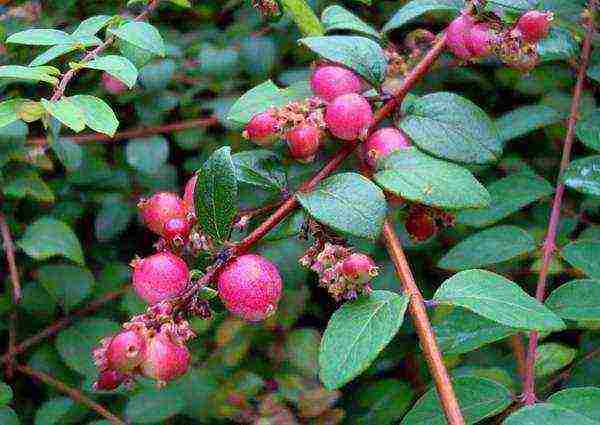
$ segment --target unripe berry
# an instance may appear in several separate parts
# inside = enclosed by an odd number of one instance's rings
[[[267,147],[272,145],[277,139],[279,128],[279,124],[275,115],[271,111],[267,111],[258,114],[253,117],[248,124],[243,134],[243,136],[258,145]]]
[[[281,295],[282,287],[282,280],[276,266],[262,256],[252,254],[248,254],[239,257],[230,262],[223,270],[218,277],[218,289],[220,298],[230,312],[248,321],[259,321],[263,320],[275,312]]]
[[[150,230],[159,235],[164,236],[165,225],[169,220],[176,219],[186,219],[188,212],[188,208],[182,199],[177,194],[166,192],[155,193],[150,199],[142,199],[138,204],[143,221]]]
[[[411,146],[410,139],[401,131],[392,127],[386,127],[378,130],[369,136],[363,145],[363,151],[364,157],[367,163],[371,168],[375,168],[377,164],[377,161],[388,156],[395,151],[405,149]]]
[[[353,93],[360,93],[362,89],[362,83],[359,77],[349,70],[340,66],[328,65],[320,66],[313,72],[310,82],[312,91],[315,95],[328,102],[332,101],[337,97],[341,95]]]
[[[182,238],[184,239],[188,236],[191,229],[191,223],[188,219],[174,218],[165,223],[163,235],[167,240],[172,240],[176,238]]]
[[[198,179],[198,174],[196,174],[188,180],[185,186],[183,200],[186,205],[191,213],[195,212],[195,203],[194,199],[196,183]]]
[[[534,43],[548,36],[548,35],[553,18],[553,14],[550,12],[545,12],[535,10],[527,12],[521,16],[517,23],[516,27],[522,35],[523,39],[528,42]]]
[[[314,158],[320,146],[321,136],[321,130],[313,125],[307,124],[300,124],[289,131],[286,135],[287,142],[291,156],[301,162],[311,162]]]
[[[152,305],[179,295],[186,289],[190,278],[187,264],[179,257],[167,251],[157,253],[147,258],[135,260],[132,263],[134,270],[132,279],[134,288],[139,297]]]
[[[468,47],[467,40],[470,32],[474,24],[474,19],[468,15],[460,15],[451,22],[447,29],[446,34],[447,46],[459,59],[467,60],[472,58],[473,54]]]
[[[327,106],[324,119],[331,133],[340,139],[350,141],[358,139],[373,123],[373,114],[371,106],[365,98],[358,94],[346,94],[336,98]]]
[[[466,46],[474,57],[484,57],[490,54],[494,37],[489,25],[485,23],[478,23],[473,25],[470,31],[466,36]]]
[[[98,379],[94,383],[92,388],[96,391],[110,391],[114,390],[120,386],[125,380],[125,376],[121,373],[117,371],[113,370],[106,370],[99,373]]]
[[[130,372],[139,365],[143,361],[146,351],[146,343],[144,337],[138,333],[132,330],[127,330],[119,333],[112,338],[107,348],[106,355],[107,365],[109,369],[115,370],[124,373]]]
[[[378,269],[373,260],[367,255],[360,253],[354,253],[349,256],[343,261],[341,270],[344,277],[354,283],[366,283],[372,280],[378,273]]]
[[[175,343],[167,334],[159,333],[149,339],[146,357],[139,368],[146,377],[154,379],[162,383],[175,379],[185,374],[189,368],[191,357],[186,345]]]
[[[106,91],[111,94],[115,95],[119,95],[127,90],[127,86],[122,82],[109,74],[105,72],[101,76],[103,86]]]

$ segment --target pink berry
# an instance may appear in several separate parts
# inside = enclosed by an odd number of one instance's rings
[[[272,145],[277,140],[279,125],[277,118],[272,112],[267,111],[258,114],[253,117],[248,124],[243,134],[245,138],[250,140],[258,145],[267,147]]]
[[[347,257],[342,264],[342,273],[345,278],[355,283],[366,283],[373,279],[378,274],[378,270],[373,260],[367,255],[359,253],[354,253]]]
[[[470,31],[465,38],[466,40],[466,45],[468,49],[474,57],[484,57],[490,54],[494,37],[488,24],[484,23],[478,23],[473,25]]]
[[[126,91],[128,87],[124,83],[105,72],[102,75],[102,83],[105,90],[109,93],[114,95],[118,95]]]
[[[289,131],[286,135],[287,142],[291,156],[301,162],[311,162],[314,158],[320,146],[321,136],[321,130],[313,125],[307,124],[300,124]]]
[[[360,93],[362,89],[362,84],[361,79],[348,69],[339,66],[327,65],[325,66],[320,66],[313,72],[310,83],[312,91],[315,95],[328,102],[332,101],[337,97],[341,95],[353,93]]]
[[[188,212],[188,208],[182,199],[177,194],[166,192],[155,193],[150,199],[143,199],[137,204],[144,222],[150,230],[159,235],[164,236],[164,232],[165,224],[170,220],[177,218],[182,219],[186,219]]]
[[[185,204],[191,212],[195,212],[195,200],[194,202],[195,187],[198,179],[198,175],[196,174],[188,180],[185,186],[183,199]]]
[[[188,236],[191,229],[191,223],[188,219],[175,218],[170,220],[165,223],[163,235],[167,240],[172,240],[176,238],[184,238],[184,239]]]
[[[218,289],[220,298],[230,312],[248,321],[259,321],[263,320],[275,312],[281,295],[282,287],[282,280],[276,266],[262,256],[252,254],[248,254],[239,257],[230,262],[223,270],[218,277]]]
[[[108,346],[106,353],[107,365],[109,369],[115,370],[124,373],[130,372],[140,364],[144,358],[146,350],[146,343],[144,337],[138,333],[132,330],[127,330],[119,333],[112,338]]]
[[[377,161],[388,156],[395,151],[405,149],[411,146],[410,139],[401,131],[392,127],[386,127],[378,130],[368,137],[366,141],[363,145],[363,151],[364,157],[367,163],[371,168],[375,168],[377,164]]]
[[[451,22],[447,29],[446,34],[447,46],[455,55],[461,59],[466,60],[471,59],[473,55],[467,45],[467,39],[469,38],[469,34],[474,24],[474,19],[468,15],[460,15]]]
[[[548,36],[548,35],[553,18],[553,14],[550,12],[545,12],[535,10],[527,12],[521,16],[517,23],[516,27],[522,35],[524,40],[531,43],[534,43]]]
[[[162,383],[175,379],[185,374],[189,368],[191,357],[186,345],[176,343],[167,335],[163,333],[159,333],[149,339],[146,357],[140,367],[142,372],[145,376],[156,380]]]
[[[363,96],[354,93],[340,96],[336,98],[327,106],[325,114],[325,121],[329,130],[332,134],[340,139],[350,141],[358,139],[373,123],[373,114],[371,106]]]
[[[133,277],[132,279],[134,288],[139,297],[152,305],[179,295],[186,289],[190,278],[187,264],[179,257],[167,251],[157,253],[149,257],[142,259],[134,260],[132,264],[134,268]]]
[[[121,373],[117,371],[113,370],[106,370],[99,373],[98,379],[94,383],[92,388],[96,391],[110,391],[114,390],[120,386],[125,380],[125,376]]]

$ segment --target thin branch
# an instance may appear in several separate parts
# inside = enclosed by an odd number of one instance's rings
[[[509,337],[508,342],[510,346],[517,365],[517,370],[521,378],[525,380],[526,372],[526,352],[524,344],[522,339],[521,334],[517,334]]]
[[[113,424],[121,425],[125,425],[125,422],[104,407],[88,397],[78,390],[69,386],[53,377],[41,371],[36,370],[24,365],[18,365],[17,370],[22,373],[42,382],[53,387],[67,395],[73,400],[90,408],[105,418]]]
[[[548,229],[543,248],[543,259],[536,290],[536,297],[540,302],[544,301],[546,293],[546,284],[549,266],[556,248],[556,238],[565,186],[561,181],[564,173],[569,164],[574,136],[585,76],[590,57],[592,37],[594,30],[593,16],[595,12],[596,4],[594,0],[589,1],[589,15],[586,19],[587,32],[584,40],[577,80],[573,95],[570,114],[568,121],[567,132],[564,143],[558,178],[558,182],[552,207]],[[530,332],[527,357],[526,372],[523,388],[523,401],[527,406],[536,403],[535,384],[535,360],[538,342],[538,332]]]

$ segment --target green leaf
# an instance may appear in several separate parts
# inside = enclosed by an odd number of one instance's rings
[[[483,270],[476,269],[460,272],[443,282],[434,295],[434,299],[442,304],[462,307],[486,318],[510,327],[529,330],[548,331],[556,331],[564,329],[565,325],[560,318],[538,301],[524,292],[517,284],[497,274]]]
[[[546,306],[562,318],[575,321],[595,321],[600,320],[600,280],[582,279],[568,282],[562,285],[553,291],[545,302]]]
[[[600,249],[600,241],[584,240],[578,240],[567,245],[562,249],[561,254],[564,259],[576,268],[582,270],[587,275],[595,279],[600,279],[600,263],[598,260],[598,253]]]
[[[45,110],[59,121],[76,132],[82,131],[85,127],[85,119],[84,114],[79,104],[71,100],[71,98],[63,98],[55,102],[49,101],[45,99],[41,99],[41,103]]]
[[[230,152],[230,147],[224,146],[214,152],[199,171],[195,191],[195,207],[199,225],[207,234],[217,241],[227,241],[230,234],[232,223],[237,213],[238,205],[238,186],[235,169]]]
[[[381,351],[392,339],[398,331],[403,321],[410,297],[386,291],[374,291],[370,296],[361,298],[343,305],[332,315],[322,338],[319,356],[320,378],[326,388],[330,390],[338,388],[350,381],[364,371],[373,361]]]
[[[600,196],[600,155],[596,155],[575,160],[570,163],[561,179],[567,186],[580,192],[589,195]]]
[[[240,97],[230,109],[227,116],[227,120],[235,123],[244,125],[248,123],[254,115],[265,111],[270,108],[274,108],[282,106],[288,103],[288,99],[276,85],[270,79],[250,90]]]
[[[372,85],[377,86],[382,82],[386,75],[387,69],[387,60],[383,51],[379,44],[368,38],[356,36],[325,36],[321,37],[312,37],[304,38],[299,41],[317,54],[325,59],[343,64],[363,77]]]
[[[114,55],[103,56],[97,57],[91,61],[82,63],[83,67],[105,71],[112,76],[122,82],[130,88],[133,88],[137,80],[138,75],[138,71],[134,64],[128,59],[122,56]]]
[[[526,105],[517,108],[501,116],[495,122],[498,130],[500,141],[505,142],[520,137],[534,131],[559,122],[563,119],[556,110],[548,106],[542,105]]]
[[[383,192],[367,178],[355,173],[345,173],[335,175],[326,179],[311,192],[298,194],[297,198],[304,208],[313,218],[337,231],[363,238],[375,239],[379,237],[387,211],[387,206]]]
[[[600,151],[600,109],[596,109],[590,114],[585,116],[577,122],[576,129],[576,135],[586,146],[597,151]]]
[[[538,42],[537,50],[539,55],[540,63],[555,61],[567,61],[577,55],[579,50],[579,47],[571,32],[566,29],[557,26],[553,26],[550,31],[549,35]]]
[[[318,18],[313,11],[311,7],[307,4],[306,0],[280,0],[280,3],[286,13],[289,14],[300,30],[301,34],[304,36],[319,36],[324,34],[324,30]]]
[[[125,200],[121,194],[107,194],[103,199],[99,210],[95,220],[95,234],[99,241],[105,241],[111,240],[124,231],[128,224],[129,224],[135,213],[132,209],[129,203]]]
[[[347,417],[351,425],[367,425],[371,424],[384,425],[390,425],[398,422],[410,406],[414,395],[414,393],[406,383],[395,379],[381,379],[361,389],[352,401],[352,407],[360,409],[359,412],[350,414]]]
[[[19,425],[20,423],[18,416],[16,414],[11,408],[7,407],[0,407],[0,422],[4,425]]]
[[[265,189],[278,192],[282,190],[286,187],[287,180],[285,171],[276,154],[269,150],[259,149],[241,152],[232,155],[232,160],[236,170],[236,176],[238,181]]]
[[[535,377],[543,377],[551,375],[570,364],[574,360],[577,350],[560,343],[550,342],[541,344],[537,347],[535,363]]]
[[[93,35],[97,34],[100,30],[106,26],[113,17],[106,15],[98,15],[86,19],[79,24],[77,28],[73,33],[73,36],[84,35]]]
[[[37,270],[37,278],[42,285],[57,303],[67,312],[71,310],[91,294],[94,283],[94,277],[88,269],[76,266],[63,264],[57,265],[47,265],[42,267]]]
[[[459,13],[465,6],[464,0],[412,0],[402,6],[385,25],[383,28],[384,33],[397,29],[416,18],[428,12],[454,12]]]
[[[592,79],[599,83],[600,83],[600,64],[592,66],[590,66],[587,71],[587,76]]]
[[[474,424],[486,418],[494,416],[503,411],[512,403],[512,395],[506,387],[492,380],[473,376],[460,376],[451,381],[466,424]],[[446,421],[436,389],[432,388],[419,399],[401,422],[402,425],[446,425]]]
[[[54,29],[29,29],[11,35],[6,39],[6,43],[44,46],[51,46],[59,44],[70,44],[74,39],[68,34],[62,31]]]
[[[516,226],[503,225],[490,228],[470,236],[452,248],[438,263],[438,267],[450,270],[462,270],[490,265],[500,263],[533,251],[537,248],[534,238],[524,230]]]
[[[101,99],[88,95],[77,95],[67,98],[80,110],[83,115],[83,119],[86,125],[93,130],[107,135],[111,137],[115,134],[119,124],[119,122],[115,114],[108,104]]]
[[[559,391],[551,395],[548,399],[548,403],[572,410],[592,420],[600,422],[600,389],[595,387],[582,387],[580,388],[573,388]]]
[[[400,121],[400,126],[410,137],[418,147],[436,156],[459,162],[481,164],[497,161],[502,154],[503,144],[494,123],[483,110],[469,100],[452,93],[444,92],[439,92],[426,95],[413,101],[406,110],[407,115]]]
[[[102,338],[107,337],[119,331],[120,327],[116,322],[101,318],[87,318],[60,332],[56,338],[55,345],[62,359],[71,369],[85,376],[94,376],[98,373],[91,354],[94,348],[98,347]]]
[[[70,423],[80,423],[87,411],[83,406],[76,403],[71,399],[67,397],[56,397],[44,402],[40,408],[36,411],[34,425],[60,425]]]
[[[164,423],[169,418],[179,413],[185,408],[186,404],[184,398],[182,398],[177,386],[171,386],[162,389],[154,388],[147,388],[132,396],[127,403],[125,410],[126,417],[134,423]]]
[[[37,56],[28,66],[39,66],[44,65],[53,60],[65,54],[66,54],[78,49],[78,44],[74,42],[70,44],[63,44],[54,46]]]
[[[81,166],[83,159],[83,150],[81,146],[68,138],[61,138],[49,137],[49,144],[57,156],[58,158],[69,172],[75,171]]]
[[[54,194],[47,184],[42,180],[37,172],[29,170],[19,172],[15,178],[4,184],[3,192],[7,197],[18,198],[18,199],[29,198],[41,202],[54,202],[55,200]]]
[[[491,200],[489,207],[476,210],[470,210],[462,211],[457,214],[457,221],[458,223],[476,227],[484,227],[495,223],[519,210],[529,204],[553,193],[553,188],[547,181],[540,177],[530,173],[520,173],[508,176],[493,183],[487,187]]]
[[[18,120],[19,118],[18,114],[18,110],[19,106],[23,103],[23,99],[18,98],[16,99],[11,99],[0,102],[0,128],[4,127]]]
[[[4,406],[8,404],[12,399],[13,397],[13,392],[11,387],[5,383],[0,381],[0,406]]]
[[[145,22],[133,21],[135,22],[129,22],[117,28],[111,28],[108,31],[120,39],[136,47],[162,57],[165,56],[165,46],[161,35],[155,27]]]
[[[409,200],[443,208],[449,208],[453,209],[486,207],[490,202],[490,197],[486,190],[467,169],[455,164],[433,158],[412,147],[401,151],[394,152],[381,163],[379,170],[374,176],[374,180],[387,191]]]
[[[533,424],[556,425],[600,425],[600,421],[591,420],[573,410],[568,409],[549,403],[539,403],[532,406],[527,406],[520,409],[510,415],[503,423],[503,425],[529,425]]]
[[[346,9],[338,5],[333,5],[326,8],[322,13],[321,19],[326,32],[337,31],[350,31],[377,38],[382,38],[378,31],[363,21],[355,15]]]
[[[168,0],[169,2],[178,6],[188,8],[192,7],[192,5],[190,1],[188,0]]]
[[[81,246],[76,236],[69,226],[62,222],[49,217],[43,217],[28,226],[23,236],[16,244],[27,253],[31,257],[37,260],[44,260],[56,256],[63,256],[81,265],[84,265],[84,258]]]
[[[33,68],[15,65],[8,65],[6,66],[0,66],[0,78],[9,78],[19,80],[23,80],[40,81],[55,85],[58,83],[58,79],[39,68]]]
[[[284,350],[286,358],[294,368],[300,372],[305,376],[310,377],[316,377],[318,370],[318,355],[321,338],[320,332],[312,328],[301,328],[296,329],[289,333],[286,339]]]
[[[151,136],[149,137],[133,139],[128,142],[125,150],[127,163],[134,168],[139,171],[150,175],[158,173],[167,161],[169,153],[169,148],[167,140],[162,136]]]

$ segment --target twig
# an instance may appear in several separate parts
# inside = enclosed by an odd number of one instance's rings
[[[508,342],[510,346],[517,365],[517,370],[521,378],[524,379],[526,375],[526,353],[524,344],[522,339],[521,334],[517,334],[509,337]]]
[[[578,118],[578,113],[586,72],[590,58],[592,37],[594,30],[593,16],[595,12],[596,4],[594,0],[589,0],[589,15],[586,20],[587,32],[583,44],[579,70],[573,96],[570,115],[568,121],[567,132],[564,143],[558,178],[558,182],[552,207],[548,229],[543,248],[543,259],[536,290],[536,297],[540,302],[544,301],[546,293],[546,284],[549,267],[555,248],[556,238],[565,186],[561,181],[563,175],[569,164],[574,136],[575,125]],[[523,388],[523,401],[527,406],[536,403],[535,384],[535,359],[538,342],[538,332],[530,332],[527,357],[526,372]]]
[[[105,418],[113,424],[125,425],[125,422],[101,405],[83,394],[82,392],[67,385],[53,377],[41,371],[36,370],[24,365],[18,365],[17,370],[24,374],[49,385],[66,394],[75,401],[88,407],[96,412]]]

